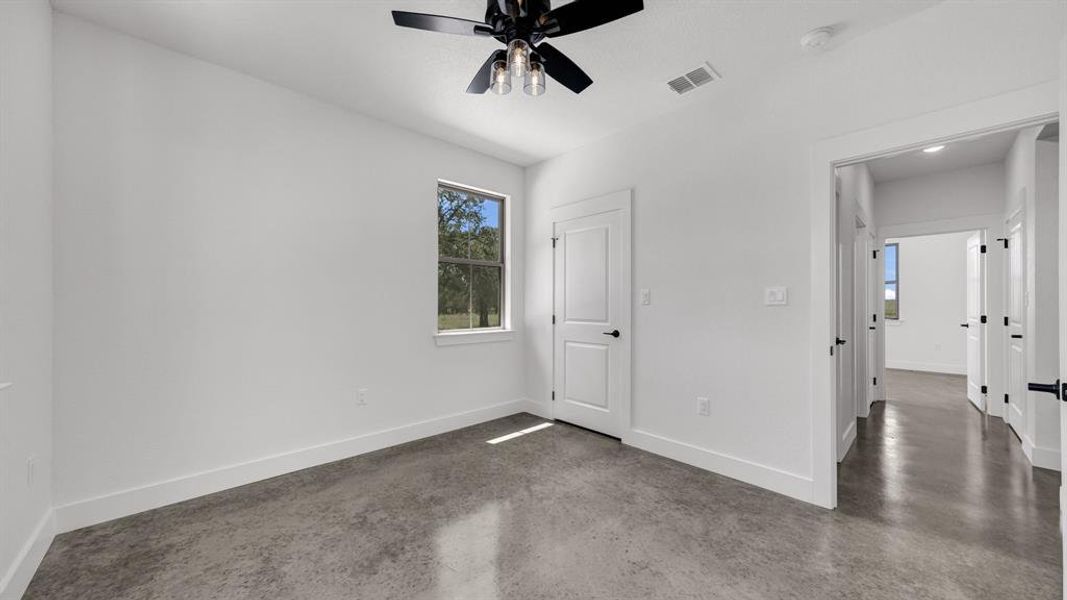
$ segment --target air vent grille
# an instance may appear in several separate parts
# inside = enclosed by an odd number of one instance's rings
[[[709,63],[705,64],[683,75],[669,81],[667,85],[675,92],[680,95],[686,93],[706,84],[722,78]]]
[[[697,87],[686,78],[687,77],[682,76],[668,82],[668,86],[674,91],[679,94],[683,94],[694,89]]]

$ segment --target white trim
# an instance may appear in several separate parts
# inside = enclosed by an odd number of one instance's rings
[[[834,167],[853,164],[889,153],[914,150],[925,146],[1016,128],[1057,117],[1059,109],[1059,81],[1051,81],[1042,84],[877,127],[818,142],[812,147],[810,181],[810,255],[811,272],[810,331],[811,407],[813,503],[828,508],[837,507],[836,432],[835,364],[827,350],[833,345],[836,304],[833,274],[836,244],[836,221],[834,202]]]
[[[849,424],[841,438],[841,443],[838,447],[838,453],[837,462],[840,462],[844,460],[852,446],[856,438],[857,430],[856,420],[854,418]]]
[[[1061,457],[1059,448],[1047,448],[1036,446],[1028,435],[1021,438],[1023,452],[1033,466],[1057,471],[1061,471]]]
[[[947,363],[922,362],[914,361],[895,360],[886,362],[886,368],[904,370],[925,372],[958,375],[967,375],[967,370],[966,365]]]
[[[13,386],[13,382],[0,382],[0,391],[7,389]]]
[[[520,399],[487,407],[440,417],[311,447],[305,448],[125,490],[97,497],[72,502],[55,508],[56,527],[59,532],[66,532],[273,477],[328,463],[526,411],[527,405]]]
[[[16,556],[0,582],[0,600],[17,600],[21,598],[44,557],[56,534],[56,530],[53,510],[49,509],[41,518],[37,525]]]
[[[444,333],[437,333],[434,337],[437,346],[447,346],[482,343],[489,343],[509,341],[513,340],[514,336],[514,330],[507,330],[500,329],[496,330],[467,330]]]
[[[550,403],[537,401],[529,398],[525,398],[522,400],[523,406],[523,411],[534,415],[540,417],[548,419],[553,419]]]
[[[984,230],[999,232],[1003,230],[1004,217],[1000,214],[985,214],[948,219],[888,225],[878,227],[879,238],[890,239]]]
[[[626,444],[656,454],[800,500],[808,502],[812,502],[812,479],[764,465],[639,430],[633,429],[622,441]]]
[[[433,208],[435,212],[434,220],[437,224],[439,206],[436,199],[439,188],[443,185],[468,190],[475,193],[502,199],[504,210],[504,280],[503,312],[501,316],[501,332],[513,332],[513,315],[512,304],[514,299],[513,290],[513,263],[512,258],[513,248],[512,239],[513,235],[512,220],[513,204],[511,195],[440,178],[435,181]],[[435,236],[433,246],[433,267],[435,275],[435,292],[439,283],[436,276],[440,259],[437,237],[439,233],[435,225]],[[455,333],[439,331],[438,308],[435,295],[432,328],[434,337],[455,335]],[[503,336],[497,336],[501,339],[492,339],[444,342],[438,340],[437,345],[442,346],[481,342],[506,341]]]

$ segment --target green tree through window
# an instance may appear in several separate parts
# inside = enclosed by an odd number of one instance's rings
[[[438,331],[497,328],[502,327],[504,292],[504,198],[442,184],[438,188],[438,233],[439,241],[438,290]]]

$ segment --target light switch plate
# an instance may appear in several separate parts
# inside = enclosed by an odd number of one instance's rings
[[[651,305],[651,293],[650,289],[646,288],[642,288],[640,291],[640,303],[643,305]]]
[[[769,287],[765,289],[765,306],[783,306],[788,305],[788,291],[786,287]]]

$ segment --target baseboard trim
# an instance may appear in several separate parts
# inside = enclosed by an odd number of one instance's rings
[[[44,557],[56,534],[56,530],[53,510],[49,509],[42,517],[33,531],[16,556],[13,563],[0,581],[0,600],[19,600],[23,595]]]
[[[857,432],[856,422],[854,418],[842,435],[838,449],[837,455],[837,463],[843,461],[855,441]]]
[[[966,375],[966,365],[962,365],[946,363],[936,363],[905,361],[886,361],[886,369],[894,369],[926,372],[961,375]]]
[[[547,419],[553,419],[551,408],[546,402],[540,402],[527,398],[522,400],[525,412],[527,412],[536,416]]]
[[[1021,441],[1024,454],[1030,461],[1032,465],[1036,467],[1060,471],[1061,469],[1061,457],[1059,449],[1053,449],[1036,446],[1028,436],[1024,436]]]
[[[278,454],[267,457],[65,504],[55,508],[55,529],[61,533],[93,525],[304,469],[332,462],[530,410],[533,404],[523,400],[516,400],[491,406],[361,435],[346,439]]]
[[[635,429],[623,438],[623,443],[653,453],[788,496],[809,503],[813,502],[813,479],[717,452],[643,431]]]

